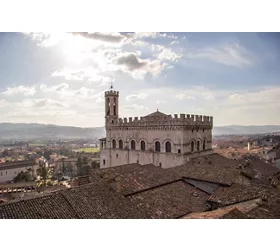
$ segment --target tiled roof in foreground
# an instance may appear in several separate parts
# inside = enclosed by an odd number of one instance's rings
[[[238,162],[234,160],[228,159],[224,157],[217,154],[214,154],[206,156],[192,159],[186,164],[168,169],[170,173],[174,173],[179,177],[184,177],[192,179],[211,182],[229,186],[232,184],[240,172],[240,170],[238,167]]]
[[[206,201],[209,195],[197,189],[182,181],[177,181],[172,183],[168,184],[149,190],[138,193],[128,197],[137,207],[143,211],[146,211],[147,216],[150,218],[163,219],[174,218],[178,218],[183,216],[191,212],[203,211],[207,210]]]
[[[249,219],[249,217],[245,214],[241,212],[237,209],[236,208],[232,210],[226,214],[221,217],[220,219]]]
[[[266,195],[266,191],[256,186],[249,185],[249,186],[242,185],[236,184],[231,185],[233,186],[227,187],[219,187],[215,193],[208,199],[208,201],[219,204],[221,206],[226,206],[258,198],[261,198]]]
[[[103,169],[99,169],[92,171],[91,176],[93,178],[92,182],[95,179],[102,179],[118,192],[122,193],[123,195],[127,195],[154,187],[174,181],[180,179],[175,173],[171,173],[165,169],[163,169],[152,164],[145,165],[135,164],[129,164],[116,167],[109,168]],[[115,187],[118,185],[120,187]]]
[[[146,218],[144,214],[139,211],[129,200],[113,191],[104,183],[96,181],[96,182],[75,188],[57,192],[46,196],[0,205],[0,218],[5,219],[83,219],[106,218]]]

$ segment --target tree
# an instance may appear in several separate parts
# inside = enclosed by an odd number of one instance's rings
[[[47,150],[43,152],[43,157],[49,161],[50,160],[50,156],[52,153],[53,152]]]
[[[66,170],[65,163],[65,158],[62,158],[62,173],[64,174]]]
[[[82,157],[84,158],[79,157],[76,164],[77,168],[77,175],[79,176],[88,175],[90,170],[90,168],[89,159],[86,157]]]
[[[37,171],[38,176],[40,176],[40,177],[43,181],[43,186],[46,186],[46,182],[49,177],[50,179],[50,171],[46,166],[45,164],[41,164],[40,163],[39,168]]]
[[[66,171],[69,175],[70,173],[71,178],[73,175],[73,167],[71,163],[67,163],[66,166]]]
[[[18,173],[16,177],[14,177],[13,181],[16,182],[25,182],[32,181],[33,179],[31,172],[31,169],[25,171],[21,171],[20,173]]]

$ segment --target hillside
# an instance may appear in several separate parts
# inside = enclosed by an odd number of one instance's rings
[[[0,123],[0,139],[4,140],[9,139],[21,140],[28,139],[71,139],[76,138],[87,139],[91,138],[96,140],[105,136],[105,131],[104,127],[89,128],[85,128],[69,126],[48,125],[33,123]],[[280,132],[280,125],[253,126],[245,126],[234,125],[230,126],[217,126],[213,128],[213,136],[223,135],[246,134],[273,133],[276,132]]]
[[[213,128],[213,134],[214,136],[221,135],[233,135],[242,134],[247,135],[252,134],[271,133],[280,132],[280,125],[273,125],[253,126],[230,125],[232,126],[217,126]]]
[[[92,139],[104,137],[105,133],[104,127],[90,128],[84,128],[68,126],[48,125],[32,123],[33,124],[21,123],[0,123],[0,139],[15,139],[19,140],[28,139],[67,139],[78,138],[87,139],[91,138]]]

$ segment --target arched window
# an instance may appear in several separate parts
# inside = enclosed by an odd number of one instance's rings
[[[107,116],[111,115],[110,114],[110,101],[108,97],[107,99]]]
[[[195,151],[194,150],[194,141],[192,141],[191,144],[191,152]]]
[[[204,140],[203,143],[203,150],[207,149],[206,148],[206,140]]]
[[[197,144],[197,151],[200,151],[200,141],[198,139]]]
[[[156,152],[160,152],[161,150],[160,142],[158,141],[156,141],[155,144],[155,150]]]
[[[113,110],[115,116],[116,114],[116,98],[114,98],[113,101]]]
[[[112,148],[115,149],[116,147],[116,140],[114,138],[112,141]]]
[[[165,151],[167,152],[171,152],[171,144],[168,140],[165,144]]]
[[[133,139],[131,142],[131,150],[135,150],[136,145],[135,147],[135,141]]]
[[[145,151],[145,141],[141,141],[141,150],[144,151]]]
[[[119,140],[119,148],[122,149],[123,149],[123,141],[121,140]]]

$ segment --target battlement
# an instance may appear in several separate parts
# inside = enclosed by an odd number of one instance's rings
[[[204,125],[211,126],[212,128],[213,122],[213,117],[211,116],[194,115],[190,114],[175,114],[172,116],[173,115],[161,116],[157,116],[135,117],[131,117],[119,118],[116,123],[112,124],[111,126],[115,127],[116,126],[136,126],[163,125],[182,125],[180,126],[189,125],[195,126],[198,125]]]
[[[109,96],[116,95],[114,96],[119,96],[119,91],[109,90],[110,91],[105,91],[105,97],[109,95]]]

